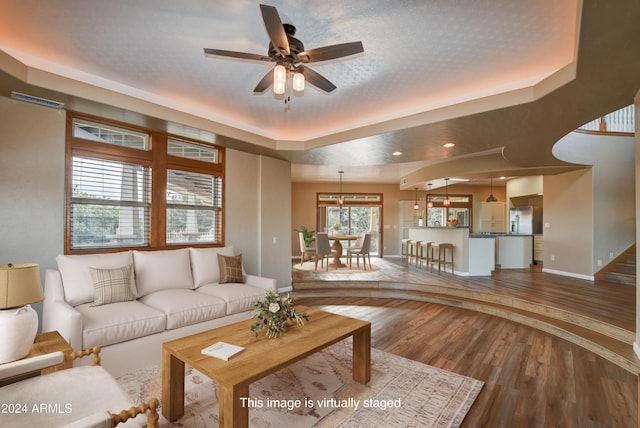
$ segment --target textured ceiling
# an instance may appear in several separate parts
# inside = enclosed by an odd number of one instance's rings
[[[293,162],[293,180],[316,181],[341,168],[352,167],[352,177],[370,181],[398,182],[406,174],[441,161],[498,149],[507,159],[504,168],[562,166],[551,155],[552,141],[545,141],[543,151],[532,149],[525,132],[535,132],[555,119],[542,117],[555,109],[546,107],[544,99],[575,94],[590,81],[579,81],[584,49],[585,67],[592,67],[609,45],[626,39],[626,53],[639,51],[627,38],[637,36],[637,6],[623,0],[540,0],[524,1],[502,0],[443,0],[392,2],[387,0],[317,1],[273,1],[284,20],[294,23],[307,49],[360,40],[365,53],[309,66],[338,86],[330,95],[308,85],[302,96],[292,93],[289,108],[269,90],[257,96],[252,90],[272,64],[238,59],[204,57],[204,47],[267,55],[268,38],[257,2],[241,0],[228,1],[112,0],[3,0],[0,18],[0,49],[31,70],[39,70],[159,105],[201,119],[206,131],[245,141]],[[622,93],[607,99],[596,89],[577,111],[543,132],[542,138],[556,141],[566,132],[599,115],[620,107]],[[637,86],[637,78],[628,82],[625,97]],[[585,68],[585,78],[603,79]],[[442,149],[443,142],[456,142],[454,149]],[[620,82],[619,72],[603,77]],[[567,110],[562,102],[552,104],[560,111]],[[403,156],[391,156],[392,151],[403,151]],[[633,71],[637,65],[637,57],[629,67]]]

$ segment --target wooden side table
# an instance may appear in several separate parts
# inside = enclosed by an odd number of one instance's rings
[[[37,335],[29,353],[25,358],[33,357],[49,353],[60,351],[64,353],[64,362],[58,365],[42,369],[40,374],[45,374],[73,367],[73,362],[69,355],[73,350],[68,342],[56,331],[42,333]]]

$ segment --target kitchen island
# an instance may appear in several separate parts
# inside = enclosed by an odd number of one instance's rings
[[[453,268],[454,274],[464,276],[489,276],[495,268],[496,261],[495,258],[495,236],[487,234],[474,235],[470,235],[468,227],[418,227],[409,229],[409,239],[415,240],[437,242],[447,242],[453,244],[454,248],[454,264]]]

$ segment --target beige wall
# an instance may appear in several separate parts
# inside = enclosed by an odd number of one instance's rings
[[[415,201],[415,190],[399,190],[399,184],[375,184],[347,183],[343,182],[343,193],[382,193],[384,206],[382,216],[383,256],[398,256],[400,252],[401,229],[400,214],[400,201]],[[316,197],[317,193],[336,193],[339,188],[339,181],[332,183],[292,183],[291,188],[292,207],[291,222],[291,257],[299,257],[300,253],[296,229],[303,225],[312,230],[317,230]],[[471,194],[475,203],[486,200],[491,191],[489,186],[477,186],[461,184],[449,186],[449,194]],[[499,201],[505,201],[505,187],[494,183],[493,193]],[[418,193],[420,206],[424,208],[426,191],[422,190]],[[444,194],[444,188],[432,192]],[[477,214],[474,208],[473,217],[475,223]]]
[[[291,214],[291,170],[289,162],[261,156],[260,161],[260,179],[259,183],[260,209],[260,232],[261,240],[260,251],[261,271],[263,276],[277,279],[279,288],[291,286],[291,270],[290,255],[292,250],[289,238],[290,234]]]
[[[246,269],[250,273],[277,279],[278,288],[290,287],[291,283],[291,274],[290,257],[291,251],[289,226],[291,222],[291,183],[290,162],[283,161],[233,150],[225,150],[227,155],[225,206],[225,240],[227,245],[233,245],[235,252],[243,254],[243,263]]]
[[[516,198],[525,196],[536,195],[543,193],[543,176],[537,175],[539,176],[532,176],[520,177],[509,180],[507,184],[507,201],[511,201],[511,198]],[[516,208],[510,203],[508,209],[509,208]]]
[[[635,142],[633,137],[619,136],[603,136],[572,132],[559,141],[554,147],[554,155],[560,159],[584,165],[592,165],[592,186],[590,192],[593,198],[591,214],[593,218],[593,238],[591,264],[591,271],[593,275],[611,262],[635,243]]]
[[[551,176],[545,176],[543,181],[544,191],[544,256],[543,263],[545,271],[564,273],[587,278],[593,277],[593,237],[594,233],[593,210],[593,188],[592,183],[593,177],[591,169],[582,169],[577,171]]]
[[[0,264],[17,263],[35,263],[39,265],[42,279],[46,268],[56,268],[55,256],[63,250],[64,182],[65,144],[65,112],[18,102],[0,96]],[[33,306],[40,314],[42,306],[39,302]]]

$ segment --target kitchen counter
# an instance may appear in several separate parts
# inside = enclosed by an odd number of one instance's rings
[[[408,238],[414,240],[440,242],[447,242],[454,245],[454,274],[464,276],[489,276],[495,268],[495,235],[480,235],[470,236],[468,227],[453,228],[441,227],[438,228],[410,228]],[[469,239],[472,238],[486,238],[484,239]]]
[[[496,242],[497,264],[503,269],[518,268],[529,268],[533,260],[533,235],[524,235],[510,234],[508,235],[497,235]]]

